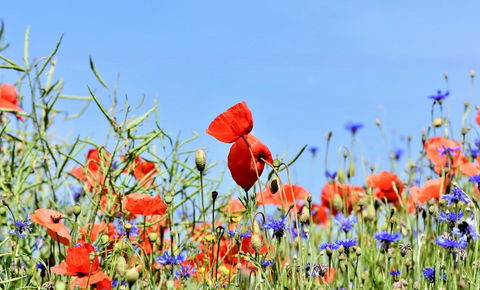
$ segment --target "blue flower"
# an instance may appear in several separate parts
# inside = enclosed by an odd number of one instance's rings
[[[435,282],[435,270],[434,268],[426,267],[428,268],[424,268],[422,272],[422,276],[424,276],[427,280],[428,282],[433,283]]]
[[[326,171],[326,175],[327,179],[332,180],[334,180],[336,177],[337,176],[337,172],[330,173],[329,171]]]
[[[180,270],[176,270],[175,273],[175,279],[180,280],[186,280],[190,278],[191,274],[195,273],[196,271],[195,267],[190,266],[192,265],[187,265],[185,266],[180,266]]]
[[[72,193],[73,197],[73,198],[76,203],[79,202],[80,197],[82,196],[83,188],[78,186],[71,186],[70,189]]]
[[[458,187],[454,187],[451,193],[447,195],[443,195],[442,198],[443,199],[447,200],[447,205],[449,206],[453,203],[457,204],[460,200],[466,203],[472,202],[471,201],[467,195],[459,188]]]
[[[395,242],[401,239],[401,234],[397,233],[391,234],[390,233],[386,231],[383,231],[379,233],[374,233],[374,238],[378,240],[382,245],[384,249],[388,249],[391,243]]]
[[[18,239],[19,238],[26,238],[27,234],[26,233],[27,229],[30,232],[32,232],[32,228],[30,227],[31,223],[30,219],[30,215],[27,215],[27,217],[25,220],[25,221],[20,220],[14,221],[14,219],[10,217],[9,216],[9,220],[12,222],[15,222],[15,228],[7,231],[9,234],[13,234],[16,233]]]
[[[80,242],[75,244],[74,243],[73,247],[79,247],[83,244]]]
[[[112,280],[112,288],[116,288],[117,287],[118,281],[116,280]],[[120,286],[126,286],[126,285],[125,281],[121,281]]]
[[[430,99],[432,99],[440,103],[442,101],[449,95],[449,91],[445,91],[447,92],[444,94],[441,93],[441,90],[438,90],[437,93],[437,95],[433,95],[428,97]]]
[[[475,142],[474,143],[476,147],[480,149],[480,140],[479,139],[475,139]]]
[[[227,234],[233,238],[238,232],[239,237],[243,238],[247,238],[251,236],[250,230],[244,233],[240,230],[240,227],[237,228],[237,229],[233,231],[229,230],[228,229]]]
[[[391,154],[391,155],[395,160],[399,160],[403,154],[404,152],[405,151],[401,149],[398,149],[394,150]]]
[[[391,276],[392,274],[392,276],[401,274],[401,271],[397,270],[393,270],[393,271],[389,273]]]
[[[345,250],[345,252],[348,256],[350,249],[350,247],[357,245],[358,241],[356,238],[354,239],[349,239],[338,241],[335,243],[339,246],[337,247],[343,246]]]
[[[458,228],[454,228],[452,231],[452,234],[460,236],[466,236],[473,239],[474,240],[476,240],[479,235],[476,232],[476,223],[474,213],[472,212],[470,216],[465,221],[461,222],[458,224]]]
[[[177,256],[170,256],[169,252],[167,250],[165,253],[157,258],[157,262],[162,265],[164,266],[167,265],[178,265],[184,262],[186,257],[182,254],[180,254]]]
[[[44,264],[42,263],[37,263],[36,265],[36,269],[43,270],[41,271],[46,270],[46,268]]]
[[[274,264],[275,263],[271,260],[262,259],[260,262],[263,269],[264,268],[265,268],[269,266],[273,266]]]
[[[296,228],[295,227],[291,227],[293,228],[291,229],[293,238],[294,238],[298,237],[298,233]],[[304,230],[302,230],[302,238],[303,238],[307,239],[308,237],[306,233],[305,234]]]
[[[313,146],[314,147],[310,147],[309,149],[312,155],[315,156],[317,151],[318,151],[318,148]]]
[[[472,157],[474,159],[476,158],[479,152],[479,150],[477,149],[468,149],[468,153],[467,154],[469,153]]]
[[[459,155],[454,151],[457,151],[461,149],[461,147],[459,146],[451,148],[449,147],[445,147],[445,145],[442,145],[442,149],[437,148],[437,150],[439,153],[440,154],[437,156],[442,156],[447,155],[454,156]]]
[[[286,216],[282,216],[284,217],[279,221],[275,221],[267,222],[264,224],[264,228],[267,229],[273,229],[274,232],[273,235],[275,238],[276,236],[278,240],[284,236],[284,232],[290,228],[286,226]]]
[[[338,213],[335,217],[334,220],[336,224],[340,225],[340,229],[346,232],[350,231],[353,225],[357,223],[357,216],[353,214],[352,214],[347,217],[342,213]]]
[[[323,250],[327,250],[325,249],[330,248],[331,250],[335,250],[339,248],[340,247],[336,244],[328,243],[323,243],[319,245],[319,249]]]
[[[446,213],[442,210],[437,218],[437,220],[441,221],[442,222],[447,222],[450,228],[453,228],[456,224],[456,222],[462,218],[464,214],[461,210],[460,212],[459,210],[458,215],[453,212]]]
[[[469,181],[471,181],[473,183],[480,183],[480,174],[478,175],[469,177]]]
[[[351,131],[352,135],[354,135],[359,129],[363,128],[363,124],[361,123],[353,123],[350,121],[345,125],[345,129]]]
[[[436,240],[436,243],[447,250],[452,251],[457,248],[463,249],[466,247],[467,243],[466,237],[462,236],[458,241],[453,239],[447,238],[449,237],[438,236]]]

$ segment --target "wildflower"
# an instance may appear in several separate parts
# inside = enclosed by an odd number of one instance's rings
[[[316,278],[317,277],[324,277],[327,272],[328,268],[329,267],[325,264],[314,264],[312,272],[312,277]]]
[[[284,236],[284,232],[290,228],[286,226],[286,216],[283,216],[281,220],[279,221],[273,221],[267,222],[264,224],[264,228],[267,229],[273,229],[273,236],[277,238],[279,240]]]
[[[343,213],[339,213],[335,216],[334,220],[339,226],[340,224],[340,229],[346,232],[349,232],[353,225],[357,223],[357,216],[353,214],[350,214],[347,218]]]
[[[411,250],[412,249],[410,244],[403,244],[399,245],[399,250],[402,257],[405,257]]]
[[[184,265],[180,266],[180,269],[175,271],[175,279],[180,280],[186,280],[190,278],[190,276],[196,272],[196,269],[190,265],[182,266]]]
[[[412,202],[422,204],[432,199],[439,198],[442,192],[444,193],[446,189],[447,185],[445,181],[442,182],[442,178],[436,178],[438,179],[433,179],[426,181],[424,185],[420,188],[417,186],[412,186],[409,190],[412,198]]]
[[[109,158],[111,154],[105,150],[100,154],[100,150],[95,148],[96,149],[90,149],[87,154],[87,160],[85,166],[81,166],[76,168],[71,171],[71,174],[78,179],[83,181],[87,183],[87,190],[91,192],[93,189],[103,185],[106,173],[107,168],[105,168],[109,161],[105,157]]]
[[[443,144],[441,149],[436,148],[439,153],[438,157],[439,156],[446,156],[444,155],[451,156],[455,156],[459,155],[454,151],[458,151],[462,148],[460,146],[452,147],[454,148],[446,147]]]
[[[348,239],[337,241],[336,243],[338,247],[343,246],[346,254],[349,254],[350,250],[350,247],[357,245],[358,241],[356,238],[354,239]]]
[[[112,284],[112,288],[116,288],[118,284],[118,280],[113,280],[111,286]],[[120,286],[126,286],[125,280],[124,282],[123,280],[120,282]]]
[[[9,217],[9,219],[10,221],[15,223],[15,228],[7,231],[9,234],[13,234],[16,233],[18,239],[19,238],[26,238],[27,234],[25,233],[28,231],[32,232],[30,217],[28,214],[25,220],[25,221],[20,220],[14,221],[15,220],[11,217]]]
[[[294,238],[298,237],[298,233],[296,228],[294,227],[293,226],[291,230],[292,232],[292,237]],[[308,237],[304,230],[302,228],[301,233],[302,238],[307,239]]]
[[[397,149],[395,150],[391,153],[391,157],[396,160],[398,161],[400,159],[404,152],[405,151],[401,149]]]
[[[71,236],[66,226],[61,223],[61,219],[63,219],[63,214],[54,210],[46,209],[37,209],[34,214],[30,216],[31,221],[47,228],[47,232],[52,239],[61,243],[68,246],[70,245]]]
[[[338,244],[326,243],[326,242],[319,245],[319,249],[323,250],[332,249],[330,250],[335,250],[339,248],[339,245]]]
[[[126,170],[126,172],[129,172],[134,175],[136,179],[140,181],[142,187],[147,187],[151,186],[154,180],[155,175],[157,172],[157,170],[154,163],[150,162],[151,161],[142,160],[141,157],[137,157],[134,162],[134,164],[129,166]]]
[[[440,173],[442,169],[447,167],[447,163],[449,163],[452,169],[456,169],[459,165],[463,163],[464,157],[460,150],[461,144],[455,140],[447,139],[444,137],[433,137],[428,140],[424,145],[427,154],[427,158],[435,165],[435,172]]]
[[[249,134],[253,128],[253,119],[252,114],[247,105],[245,101],[241,102],[243,103],[239,103],[230,108],[226,111],[215,118],[209,126],[206,133],[214,137],[221,142],[228,143],[232,143],[236,141],[243,136]]]
[[[385,198],[389,202],[393,202],[391,203],[397,202],[402,194],[404,187],[403,183],[400,181],[396,175],[387,171],[383,171],[379,174],[371,174],[367,179],[367,185],[376,188],[374,194],[377,198],[382,200]]]
[[[332,181],[335,180],[336,176],[337,176],[337,172],[330,173],[329,171],[326,171],[326,175],[327,179],[332,180]]]
[[[480,174],[478,175],[469,177],[469,181],[471,181],[473,183],[480,183]]]
[[[364,125],[361,123],[354,123],[350,121],[345,125],[345,129],[351,131],[352,135],[356,135],[355,134],[359,129],[363,128]]]
[[[475,149],[471,148],[473,149],[468,149],[468,152],[470,156],[474,159],[478,156],[479,152],[479,149]]]
[[[19,102],[19,101],[17,97],[17,93],[16,89],[13,85],[7,84],[2,84],[0,87],[0,108],[2,108],[20,112],[25,112],[18,106]],[[17,114],[17,118],[21,120],[23,122],[24,120],[22,116]]]
[[[99,267],[99,260],[96,254],[92,262],[90,259],[90,253],[95,253],[94,247],[87,243],[82,243],[79,245],[68,248],[65,261],[58,266],[51,268],[51,272],[59,275],[76,276],[78,277],[70,283],[70,288],[73,289],[77,283],[81,289],[85,289],[90,285],[96,284],[96,288],[100,290],[111,290],[112,282],[111,278],[101,271]]]
[[[260,262],[261,265],[264,270],[265,270],[265,268],[269,267],[270,265],[270,267],[274,265],[274,262],[271,260],[262,259]]]
[[[458,228],[454,228],[452,231],[452,234],[462,236],[467,236],[467,238],[471,238],[475,241],[479,235],[476,232],[476,225],[475,216],[473,212],[472,212],[468,218],[464,221],[458,224]]]
[[[185,255],[181,254],[180,254],[176,256],[170,256],[169,252],[165,250],[164,254],[158,257],[157,260],[158,263],[164,266],[169,265],[178,265],[182,264],[185,260],[186,259]]]
[[[389,273],[392,277],[393,276],[394,281],[397,282],[399,281],[399,277],[402,272],[398,270],[394,270]]]
[[[259,177],[262,173],[266,162],[273,163],[272,155],[269,149],[253,135],[249,134],[245,136],[245,140],[239,140],[234,143],[231,148],[228,157],[228,167],[235,182],[247,192],[257,180],[257,170]],[[255,159],[253,161],[249,148],[249,146]],[[248,142],[248,147],[246,143],[246,142]]]
[[[135,193],[125,196],[122,200],[122,206],[128,211],[133,214],[146,216],[153,215],[164,215],[167,210],[167,206],[158,193],[156,197],[153,197],[147,194]]]
[[[329,219],[328,210],[326,207],[321,205],[312,203],[311,206],[311,210],[312,222],[316,224],[319,224],[326,225]]]
[[[427,267],[425,268],[424,268],[422,272],[422,276],[424,276],[427,280],[428,282],[433,283],[434,283],[436,278],[435,275],[435,269],[433,268]]]
[[[288,209],[289,205],[296,202],[296,200],[305,200],[310,194],[306,189],[299,185],[293,185],[285,184],[279,190],[278,194],[272,194],[268,187],[263,193],[263,202],[262,201],[262,193],[258,192],[256,195],[256,200],[258,205],[267,204],[273,204],[279,206],[283,205],[284,209]]]
[[[75,203],[78,203],[82,195],[83,191],[82,187],[75,186],[71,186],[70,189],[72,193],[73,198]]]
[[[462,202],[468,203],[471,201],[469,197],[459,188],[458,187],[454,187],[451,193],[447,195],[443,195],[442,198],[443,199],[447,200],[447,205],[449,206],[453,203],[457,203],[460,201],[464,201]]]
[[[392,234],[386,231],[383,231],[379,233],[374,233],[374,238],[378,240],[382,245],[385,250],[388,250],[390,244],[399,240],[400,240],[401,236],[402,235],[398,233],[394,233]]]
[[[457,242],[457,240],[451,239],[445,236],[438,236],[436,240],[436,243],[447,250],[452,252],[457,248],[458,248],[462,249],[466,247],[467,243],[466,239],[463,235]]]
[[[232,231],[233,230],[227,230],[227,234],[233,238],[238,234],[239,237],[242,238],[247,238],[251,236],[251,232],[249,231],[247,231],[243,232],[240,227],[240,224],[236,229]]]
[[[441,90],[438,90],[437,93],[437,95],[433,95],[428,97],[430,99],[432,99],[437,102],[440,103],[449,95],[449,91],[445,91],[447,92],[444,94],[441,93]]]
[[[441,221],[442,222],[447,222],[447,223],[451,229],[452,228],[456,225],[456,222],[462,218],[464,214],[461,210],[460,212],[459,210],[458,215],[453,212],[451,212],[447,213],[442,210],[437,218],[437,220]]]
[[[342,200],[345,200],[345,206],[350,214],[353,209],[353,204],[357,203],[359,194],[364,194],[365,192],[363,188],[359,186],[354,186],[346,184],[342,184],[335,182],[332,183],[328,182],[323,188],[321,198],[322,202],[322,206],[332,210],[331,214],[336,215],[339,211],[334,208],[333,205],[334,198],[337,193],[340,196]]]
[[[309,149],[313,157],[315,157],[316,153],[318,150],[318,148],[316,147],[310,147]]]

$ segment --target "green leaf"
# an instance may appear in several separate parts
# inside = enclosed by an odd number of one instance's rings
[[[27,28],[25,36],[24,50],[24,54],[23,59],[24,59],[25,67],[28,68],[28,57],[29,39],[29,26],[27,26]]]
[[[41,74],[42,74],[46,67],[49,63],[52,58],[56,53],[60,45],[64,35],[63,33],[62,35],[57,43],[57,44],[54,50],[46,60],[44,64],[40,70],[39,71],[37,75],[38,78]]]
[[[22,67],[9,59],[1,55],[0,54],[0,59],[3,59],[4,60],[11,65],[17,67]]]
[[[125,129],[125,131],[127,131],[131,129],[136,127],[137,126],[147,118],[152,112],[158,108],[158,106],[154,106],[156,107],[151,108],[148,112],[141,116],[136,119],[135,119],[129,123],[128,124]]]
[[[6,69],[13,69],[18,71],[25,72],[25,69],[21,67],[17,66],[9,65],[0,65],[0,70],[1,68]]]
[[[90,65],[92,70],[99,81],[104,87],[108,89],[108,87],[99,74],[95,67],[93,63],[92,57],[90,55],[89,57],[90,61]]]
[[[0,111],[3,112],[12,113],[14,114],[28,117],[29,115],[28,113],[21,111],[11,110],[13,109],[1,108],[0,106]]]

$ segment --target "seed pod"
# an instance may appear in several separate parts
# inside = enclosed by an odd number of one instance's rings
[[[269,189],[271,194],[276,194],[278,192],[279,188],[279,181],[277,177],[274,177],[271,182],[270,185]]]
[[[206,156],[204,151],[200,149],[200,150],[197,151],[195,157],[195,161],[196,167],[198,171],[203,172],[205,168],[206,162]]]
[[[80,215],[81,211],[81,206],[77,204],[73,207],[73,212],[76,217],[78,217]]]
[[[256,235],[252,235],[251,242],[252,247],[257,254],[259,253],[263,245],[263,244],[259,236],[255,234]]]
[[[127,270],[127,264],[125,259],[123,256],[119,256],[116,263],[115,267],[115,271],[117,275],[121,277],[122,279],[125,278],[126,268]]]

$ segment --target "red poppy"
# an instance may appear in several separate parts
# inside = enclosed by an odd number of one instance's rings
[[[133,214],[146,216],[153,215],[163,215],[167,212],[167,207],[165,203],[161,198],[160,195],[153,197],[147,194],[134,193],[126,196],[122,200],[122,206],[128,211]]]
[[[287,184],[280,188],[276,194],[272,194],[267,185],[267,189],[263,193],[263,201],[267,204],[274,204],[282,207],[282,200],[284,209],[286,209],[297,200],[305,200],[309,196],[309,192],[306,189],[299,185],[293,185],[291,187]],[[262,199],[260,191],[256,196],[257,204],[262,206]],[[293,195],[291,188],[293,189]]]
[[[262,174],[265,164],[263,160],[265,160],[271,164],[273,161],[271,153],[267,146],[260,142],[255,136],[248,134],[245,137],[253,153],[255,160],[255,165],[248,147],[244,140],[239,140],[232,145],[228,157],[228,166],[234,180],[240,186],[247,192],[257,180],[257,176],[255,168],[257,168],[259,177]]]
[[[105,235],[109,235],[109,240],[114,240],[116,235],[115,229],[114,225],[110,223],[107,225],[103,222],[99,224],[95,224],[94,223],[93,228],[90,222],[85,226],[82,227],[79,231],[79,236],[77,240],[77,242],[85,242],[87,239],[88,234],[90,231],[90,236],[88,240],[91,242],[93,242],[97,239],[99,234]],[[91,226],[92,228],[90,229]]]
[[[426,181],[422,188],[415,186],[409,189],[411,196],[408,200],[409,208],[409,213],[413,213],[415,209],[415,204],[421,205],[432,199],[439,199],[442,194],[445,194],[446,188],[448,185],[448,180],[444,180],[443,185],[441,177],[436,179],[433,179]]]
[[[388,202],[394,203],[397,202],[403,191],[404,187],[403,183],[399,180],[397,176],[387,171],[383,171],[379,174],[373,174],[367,177],[367,185],[376,188],[374,194],[377,198],[382,200],[386,198]],[[394,184],[397,191],[395,193]]]
[[[313,204],[312,202],[312,220],[315,224],[319,225],[323,225],[326,226],[328,222],[329,218],[328,217],[328,208],[327,208],[324,206],[317,204]]]
[[[145,217],[145,222],[149,224],[154,224],[153,226],[147,227],[145,232],[143,227],[139,225],[139,229],[138,235],[141,239],[140,246],[146,254],[152,253],[153,249],[152,245],[148,237],[149,233],[156,233],[159,241],[162,235],[162,231],[165,232],[168,228],[168,221],[167,217],[162,217],[155,215]],[[169,239],[164,238],[163,249],[169,249]],[[168,239],[168,244],[167,242]]]
[[[249,134],[253,128],[253,119],[252,114],[247,105],[245,101],[241,102],[243,103],[239,103],[230,108],[226,111],[218,116],[214,120],[206,131],[206,133],[214,137],[221,142],[228,143],[232,143],[238,140],[241,136]]]
[[[333,202],[335,194],[339,194],[345,202],[344,206],[346,207],[349,213],[353,210],[353,205],[357,203],[359,199],[359,194],[365,194],[364,189],[359,186],[354,186],[346,184],[342,184],[334,182],[332,183],[328,182],[323,188],[321,197],[322,205],[328,209],[332,209],[331,215],[335,215],[339,212],[333,207]]]
[[[71,171],[71,174],[78,179],[83,181],[87,183],[87,190],[90,191],[95,188],[99,185],[103,185],[104,180],[106,172],[104,172],[106,168],[102,168],[100,157],[99,149],[90,149],[87,155],[87,159],[85,167],[81,166],[76,168]],[[105,166],[102,167],[105,167],[108,165],[108,161],[103,156],[102,160]],[[110,153],[106,151],[102,152],[108,157],[110,156]]]
[[[95,250],[93,246],[87,243],[84,243],[77,246],[70,247],[67,251],[65,262],[63,262],[58,266],[51,268],[51,271],[59,275],[76,276],[78,277],[70,283],[70,289],[74,289],[75,285],[79,285],[81,289],[85,289],[90,285],[96,284],[96,290],[111,290],[112,288],[111,284],[112,282],[111,278],[99,270],[99,260],[97,255],[91,263],[90,259],[90,253],[95,252]]]
[[[61,219],[63,219],[63,214],[57,211],[48,209],[39,209],[34,212],[31,216],[31,221],[36,223],[47,228],[47,232],[52,239],[61,243],[68,246],[70,245],[71,237],[69,232],[66,226],[61,223]]]
[[[479,165],[472,162],[465,162],[467,163],[462,163],[460,166],[460,170],[463,175],[470,176],[475,176],[480,174],[480,167]]]
[[[245,207],[243,205],[240,201],[240,200],[236,198],[233,198],[229,200],[228,201],[225,205],[224,210],[226,213],[230,213],[233,215],[239,215],[243,212],[245,211]]]
[[[480,108],[477,112],[477,115],[475,119],[477,124],[480,125]]]
[[[154,163],[144,160],[143,160],[139,157],[138,156],[135,160],[134,165],[129,167],[126,171],[127,172],[131,172],[135,177],[137,179],[142,182],[142,187],[148,187],[153,183],[155,174],[157,173],[157,171]]]
[[[459,142],[441,137],[435,137],[429,139],[425,144],[426,154],[427,152],[427,157],[435,166],[435,172],[440,173],[442,169],[446,167],[447,163],[449,163],[452,170],[456,170],[457,166],[461,165],[462,163],[466,161],[464,156],[461,151],[461,146]]]
[[[3,108],[12,110],[16,111],[25,112],[18,106],[19,102],[17,96],[17,92],[15,86],[8,84],[2,84],[0,87],[0,108]],[[17,115],[17,119],[18,117],[23,123],[24,119],[21,115]]]

